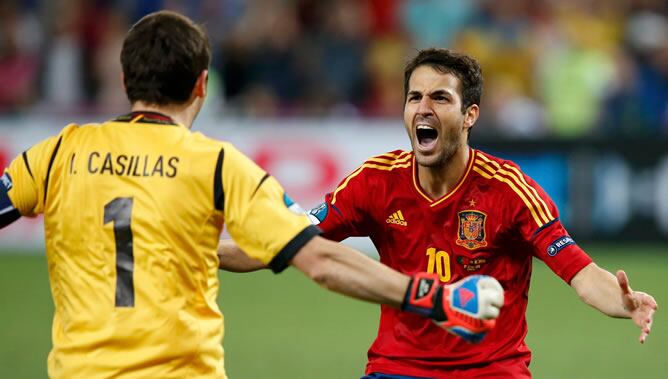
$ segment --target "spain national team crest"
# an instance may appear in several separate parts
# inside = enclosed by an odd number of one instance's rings
[[[485,230],[485,225],[486,215],[482,212],[470,210],[458,212],[459,220],[459,225],[458,238],[456,242],[459,245],[471,250],[487,246]]]

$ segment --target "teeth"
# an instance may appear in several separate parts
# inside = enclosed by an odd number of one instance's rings
[[[435,129],[427,125],[419,125],[418,124],[417,129],[428,130],[432,130]]]

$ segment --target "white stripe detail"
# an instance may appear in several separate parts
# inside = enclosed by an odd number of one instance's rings
[[[5,208],[0,210],[0,215],[2,215],[11,211],[15,209],[14,207],[10,205],[11,206],[9,206]]]

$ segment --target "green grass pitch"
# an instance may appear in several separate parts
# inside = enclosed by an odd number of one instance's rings
[[[376,332],[378,309],[375,305],[355,301],[320,289],[295,270],[291,269],[280,275],[264,272],[245,274],[221,273],[220,303],[225,315],[226,333],[224,342],[228,374],[231,379],[265,378],[282,379],[336,379],[359,378],[364,369],[366,351]],[[537,379],[589,379],[594,378],[617,379],[641,378],[656,379],[668,377],[668,319],[662,309],[656,314],[653,332],[644,346],[637,342],[639,331],[630,321],[607,318],[580,302],[572,290],[553,274],[541,262],[535,261],[528,313],[529,330],[528,342],[534,353],[531,369]],[[0,378],[29,379],[46,377],[46,359],[50,346],[50,329],[53,308],[48,285],[48,277],[45,259],[39,255],[10,254],[0,254]],[[668,304],[668,246],[597,246],[588,246],[589,251],[600,265],[611,271],[622,268],[627,271],[633,288],[651,292],[664,309]]]

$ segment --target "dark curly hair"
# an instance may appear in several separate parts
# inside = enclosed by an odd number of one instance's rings
[[[409,80],[414,70],[419,66],[426,65],[442,73],[449,73],[455,76],[460,80],[461,86],[460,90],[462,99],[462,113],[464,113],[469,106],[475,104],[480,105],[483,88],[483,80],[481,68],[475,59],[466,55],[457,53],[447,49],[429,48],[430,49],[420,50],[416,56],[410,61],[407,64],[404,71],[404,97],[406,98],[409,88]]]

